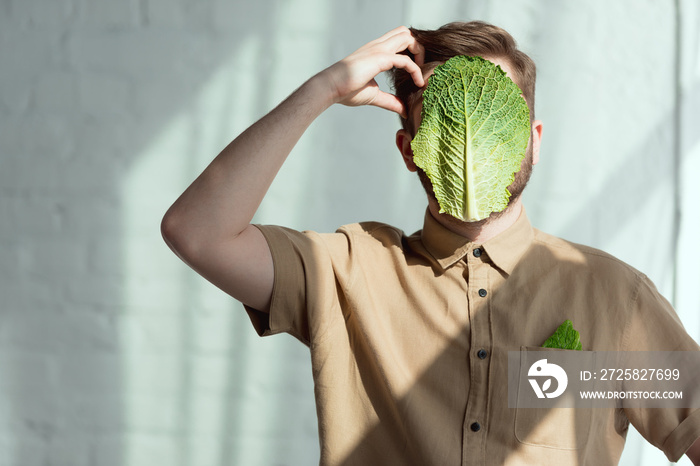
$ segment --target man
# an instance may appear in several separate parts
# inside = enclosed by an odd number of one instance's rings
[[[519,85],[532,112],[534,105],[534,66],[504,30],[484,23],[452,23],[436,31],[418,31],[400,27],[371,42],[307,81],[281,104],[235,139],[178,199],[165,216],[161,229],[168,245],[202,276],[244,303],[259,334],[290,333],[310,347],[318,412],[322,464],[435,464],[617,464],[630,421],[651,442],[676,461],[685,451],[695,464],[700,464],[700,410],[586,409],[543,410],[507,407],[507,352],[539,346],[566,319],[574,320],[586,350],[698,350],[697,344],[685,333],[677,316],[644,275],[602,252],[560,240],[531,228],[519,199],[532,165],[538,162],[542,122],[532,119],[527,153],[510,191],[515,193],[506,209],[478,222],[464,222],[440,213],[428,179],[420,174],[429,196],[424,228],[410,237],[390,226],[373,222],[342,227],[334,234],[303,233],[279,227],[250,225],[251,220],[282,163],[310,123],[332,104],[374,105],[400,114],[404,125],[395,138],[408,170],[417,171],[410,143],[420,123],[420,95],[436,65],[455,55],[481,56],[497,64]],[[380,91],[374,79],[380,73],[394,69],[397,96]]]

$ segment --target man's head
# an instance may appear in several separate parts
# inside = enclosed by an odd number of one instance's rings
[[[539,160],[539,146],[542,124],[534,119],[535,86],[536,70],[534,62],[524,53],[517,49],[515,41],[509,33],[499,27],[479,21],[474,21],[469,23],[457,22],[447,24],[436,30],[423,30],[410,28],[412,34],[425,49],[424,63],[422,67],[424,76],[430,76],[434,68],[457,55],[480,56],[499,65],[521,90],[530,110],[531,135],[521,167],[509,189],[511,193],[511,203],[519,197],[528,181],[534,164]],[[419,176],[428,195],[434,198],[431,184],[426,174],[413,164],[410,143],[417,131],[420,124],[420,110],[422,106],[422,93],[424,89],[416,86],[411,77],[405,70],[396,68],[391,73],[392,84],[396,95],[406,107],[407,118],[401,118],[402,128],[397,134],[397,144],[410,171],[418,171]],[[500,214],[495,212],[492,217]]]
[[[522,91],[530,110],[531,121],[534,121],[536,68],[534,62],[524,53],[517,49],[515,41],[508,32],[496,26],[480,21],[473,21],[468,23],[460,22],[449,23],[436,30],[423,30],[410,28],[411,33],[425,49],[424,63],[422,67],[424,74],[428,74],[432,69],[456,55],[480,56],[499,64],[504,64],[511,70],[509,74]],[[413,120],[411,111],[419,101],[423,89],[417,87],[408,73],[403,69],[396,68],[390,73],[395,95],[406,105],[408,119],[402,118],[402,127],[413,136],[418,127]]]

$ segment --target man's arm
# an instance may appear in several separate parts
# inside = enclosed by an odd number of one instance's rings
[[[295,144],[314,119],[335,102],[351,106],[373,105],[405,115],[404,106],[395,96],[382,92],[374,79],[379,73],[395,67],[406,69],[418,86],[423,86],[424,82],[420,68],[423,53],[422,48],[405,27],[400,27],[367,44],[349,56],[312,77],[277,107],[241,134],[225,148],[175,202],[165,214],[161,227],[164,240],[180,258],[212,283],[247,305],[262,311],[269,310],[274,276],[271,254],[266,241],[258,229],[249,224],[278,171]],[[400,53],[407,49],[415,55],[416,61]]]

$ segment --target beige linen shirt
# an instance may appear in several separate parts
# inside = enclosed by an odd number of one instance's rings
[[[388,225],[370,222],[344,226],[332,234],[301,232],[274,226],[258,226],[271,246],[275,275],[270,314],[247,309],[254,325],[261,335],[288,332],[310,347],[323,465],[617,465],[630,422],[672,461],[678,460],[700,434],[700,409],[556,409],[508,408],[507,352],[541,345],[565,319],[571,319],[580,334],[584,350],[699,350],[697,343],[687,334],[673,309],[643,274],[604,252],[555,238],[531,227],[524,211],[512,227],[482,244],[474,244],[446,229],[427,212],[423,230],[409,236]]]

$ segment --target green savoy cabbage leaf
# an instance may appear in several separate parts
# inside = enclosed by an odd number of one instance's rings
[[[434,192],[440,206],[440,212],[465,221],[476,221],[486,218],[493,212],[500,212],[507,207],[510,196],[508,189],[525,156],[530,133],[529,110],[519,88],[500,67],[481,57],[456,56],[436,67],[423,94],[422,122],[411,144],[415,164],[425,171],[432,183]]]
[[[546,348],[554,348],[574,350],[581,350],[582,348],[579,332],[574,329],[571,320],[565,320],[557,329],[552,336],[549,337],[542,346]]]

